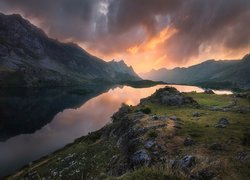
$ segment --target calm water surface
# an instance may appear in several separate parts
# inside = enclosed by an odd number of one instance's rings
[[[2,131],[0,145],[0,177],[13,171],[28,163],[56,150],[73,141],[77,138],[99,129],[109,122],[112,114],[118,110],[122,102],[124,102],[130,105],[135,105],[139,103],[140,99],[148,96],[155,92],[155,90],[164,86],[163,84],[148,88],[134,88],[125,86],[117,87],[110,89],[105,89],[94,94],[82,96],[73,95],[69,95],[65,93],[58,94],[57,92],[51,92],[47,94],[34,94],[34,96],[29,95],[17,96],[14,97],[10,95],[6,97],[0,97],[7,107],[3,107],[0,100],[0,118],[3,117],[7,119],[6,122],[1,120],[0,125]],[[170,85],[182,92],[190,92],[192,91],[203,92],[203,89],[194,86]],[[232,92],[226,91],[214,91],[219,94],[229,94]],[[16,126],[13,131],[12,126]],[[23,120],[26,122],[22,124]],[[45,117],[51,117],[51,119]],[[35,127],[36,129],[31,129]]]

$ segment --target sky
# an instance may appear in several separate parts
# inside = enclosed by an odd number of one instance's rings
[[[250,52],[250,0],[0,0],[0,12],[7,14],[18,13],[46,32],[48,36],[59,40],[63,42],[74,42],[78,44],[89,52],[107,61],[114,59],[118,60],[123,59],[128,65],[132,65],[135,70],[140,73],[164,67],[168,69],[179,66],[183,67],[193,65],[209,59],[240,59],[246,54]]]

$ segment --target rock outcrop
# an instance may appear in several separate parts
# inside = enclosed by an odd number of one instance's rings
[[[167,87],[159,89],[153,94],[150,97],[142,99],[140,103],[143,104],[147,103],[148,102],[157,103],[163,105],[170,106],[174,106],[191,105],[198,105],[198,104],[193,98],[189,97],[186,96],[175,89],[175,88],[166,86]]]

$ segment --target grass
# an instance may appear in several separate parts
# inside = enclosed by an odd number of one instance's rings
[[[250,152],[248,141],[250,129],[250,112],[244,114],[232,111],[223,112],[222,110],[216,111],[209,110],[211,106],[225,107],[233,100],[237,100],[237,106],[250,106],[249,100],[240,98],[234,98],[233,95],[223,95],[196,93],[191,93],[185,93],[185,95],[193,97],[201,106],[166,106],[153,103],[148,103],[142,108],[150,109],[151,113],[144,115],[136,125],[137,128],[143,127],[151,129],[144,135],[142,135],[141,140],[154,139],[159,147],[162,149],[161,156],[167,156],[167,159],[174,159],[178,160],[187,155],[194,155],[196,158],[196,165],[187,171],[190,174],[196,174],[204,169],[208,169],[214,172],[218,179],[248,179],[250,175],[249,169],[250,165],[250,160],[237,160],[237,154],[241,152]],[[78,163],[72,167],[75,171],[80,170],[77,174],[71,175],[69,170],[65,170],[62,174],[64,178],[87,179],[95,178],[96,179],[116,179],[118,178],[107,173],[110,161],[115,156],[123,156],[122,151],[116,144],[117,140],[111,136],[108,138],[103,138],[103,130],[99,130],[75,141],[75,142],[49,156],[44,158],[39,161],[34,163],[31,167],[28,166],[23,169],[20,177],[24,177],[28,172],[35,171],[42,177],[52,176],[51,172],[60,172],[74,160]],[[128,171],[117,179],[135,179],[186,179],[190,177],[183,175],[181,170],[169,168],[167,161],[160,161],[157,159],[148,167],[143,167]],[[225,128],[216,128],[215,126],[222,117],[228,118],[230,124]],[[118,129],[129,122],[118,121],[108,126],[110,131]],[[156,120],[152,120],[152,114],[161,117],[167,117],[176,116],[178,120],[168,120],[164,119]],[[184,146],[183,142],[186,137],[192,138],[196,143],[191,146]],[[223,150],[212,150],[208,148],[215,143],[219,143],[223,148]],[[131,107],[132,113],[136,113],[142,107]],[[69,160],[61,161],[72,154],[75,154],[73,158]],[[199,112],[200,116],[196,117],[192,116],[194,112]],[[144,148],[141,144],[139,148]]]
[[[71,179],[72,177],[80,179],[89,179],[92,177],[96,177],[101,176],[102,172],[106,172],[107,165],[114,154],[118,154],[119,152],[114,143],[113,139],[107,140],[100,139],[100,133],[92,133],[88,136],[77,140],[73,143],[58,151],[48,156],[33,164],[32,167],[28,167],[24,168],[22,174],[19,178],[26,174],[30,172],[36,172],[42,177],[49,177],[49,176],[53,177],[53,172],[58,172],[62,171],[62,177]],[[72,172],[74,170],[78,172],[72,175],[68,172]],[[70,166],[70,162],[72,164],[73,161],[77,163],[71,167]],[[46,161],[46,163],[39,163],[42,161]],[[69,167],[68,169],[64,167]]]
[[[209,159],[210,163],[204,163],[204,161],[200,167],[197,167],[197,171],[203,168],[208,167],[211,162],[218,163],[213,169],[216,167],[219,174],[223,174],[223,177],[228,177],[225,179],[247,179],[250,173],[246,170],[250,167],[250,160],[240,163],[235,160],[237,152],[245,151],[249,153],[250,149],[249,146],[244,146],[242,145],[245,139],[244,135],[250,132],[250,113],[243,114],[231,111],[227,112],[219,111],[212,111],[206,107],[215,106],[222,107],[228,105],[233,99],[233,95],[215,95],[192,93],[185,94],[192,97],[202,106],[198,108],[194,107],[167,107],[156,104],[150,104],[146,105],[151,109],[153,115],[154,114],[166,116],[175,116],[181,119],[178,123],[180,127],[175,132],[175,136],[172,140],[171,143],[178,137],[183,140],[186,137],[191,137],[197,143],[191,147],[186,147],[182,144],[175,142],[175,148],[171,150],[171,144],[168,144],[167,136],[162,135],[159,141],[160,143],[162,141],[164,145],[169,147],[168,151],[180,156],[184,156],[186,154],[194,154],[199,157],[200,161],[207,159]],[[217,143],[222,144],[226,151],[216,152],[211,152],[207,147],[213,143]],[[215,127],[221,117],[227,117],[230,123],[226,128],[221,129]],[[238,105],[243,106],[249,106],[250,102],[246,99],[237,98]],[[197,112],[201,113],[201,117],[193,117],[193,112]],[[180,151],[176,151],[176,145]],[[239,169],[240,173],[237,172]]]
[[[211,106],[225,106],[229,104],[232,99],[232,95],[222,95],[212,94],[198,93],[193,92],[189,93],[185,93],[186,95],[191,97],[195,99],[200,105]]]
[[[128,173],[124,175],[121,179],[124,180],[173,180],[184,179],[180,177],[172,172],[170,169],[166,168],[159,168],[153,167],[155,168],[149,167],[142,167],[144,168],[137,169],[134,171]]]

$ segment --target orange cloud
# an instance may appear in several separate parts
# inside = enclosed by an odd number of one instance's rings
[[[175,59],[168,55],[166,50],[168,47],[168,43],[169,39],[178,33],[177,29],[169,27],[166,27],[156,35],[146,40],[139,44],[134,45],[121,52],[117,50],[110,54],[104,54],[99,51],[95,49],[87,49],[90,53],[95,55],[107,61],[114,59],[123,59],[126,63],[134,68],[137,73],[141,73],[149,71],[152,69],[159,69],[163,67],[170,69],[178,66],[185,67],[193,65],[209,59],[239,59],[243,57],[246,53],[250,53],[248,48],[243,48],[237,51],[231,50],[223,46],[221,43],[217,42],[212,44],[206,43],[202,43],[199,48],[199,52],[197,56],[189,57],[187,61],[181,62]],[[86,46],[82,44],[83,48],[86,48]]]
[[[127,53],[128,52],[132,54],[135,54],[139,52],[153,50],[163,43],[169,38],[176,33],[177,33],[177,29],[172,28],[170,27],[166,27],[155,36],[151,38],[150,39],[145,41],[141,44],[140,45],[136,45],[127,49]]]

